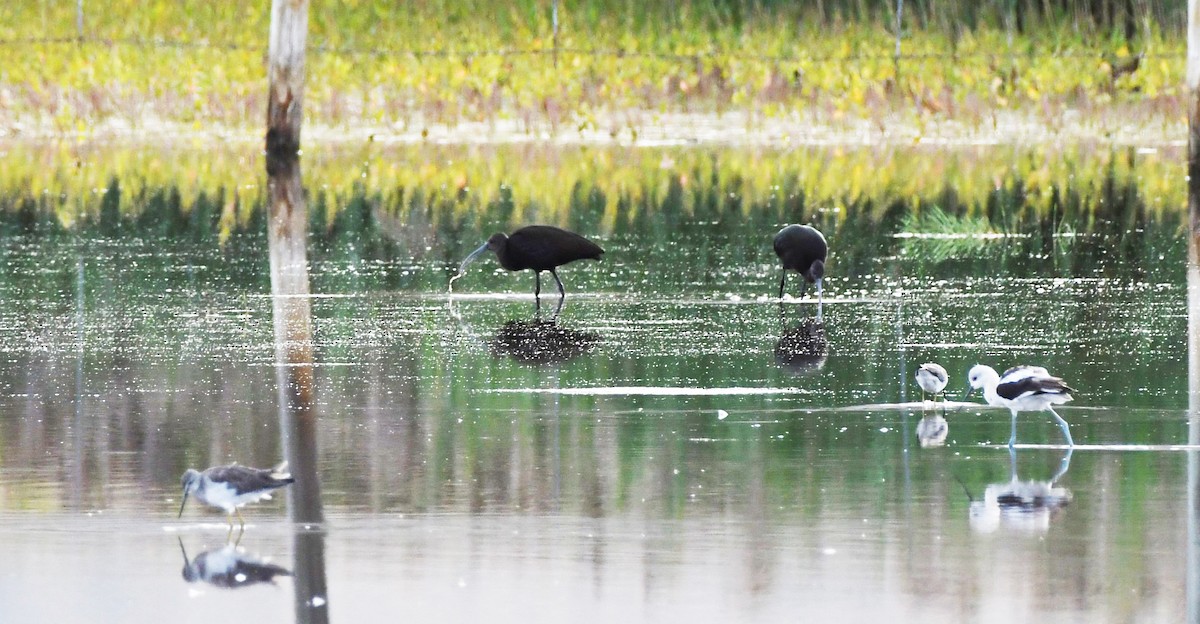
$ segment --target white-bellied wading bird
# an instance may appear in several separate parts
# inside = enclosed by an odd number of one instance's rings
[[[1033,366],[1017,366],[998,375],[994,369],[985,365],[976,365],[967,373],[970,386],[967,396],[977,389],[983,389],[985,401],[990,405],[1009,408],[1012,416],[1012,431],[1008,446],[1013,447],[1016,439],[1016,418],[1020,411],[1048,411],[1055,417],[1063,432],[1068,446],[1074,446],[1067,422],[1053,410],[1051,406],[1071,401],[1073,390],[1060,378],[1050,375],[1045,368]]]
[[[946,370],[938,364],[930,362],[921,365],[915,374],[918,386],[923,390],[922,400],[925,400],[925,394],[933,395],[935,401],[939,394],[942,394],[944,400],[944,390],[948,382],[948,375]]]
[[[235,465],[211,467],[203,471],[188,468],[182,476],[183,497],[179,513],[181,517],[189,495],[193,495],[205,504],[223,509],[227,515],[231,530],[233,517],[236,513],[243,530],[245,523],[239,508],[246,504],[270,498],[272,491],[294,482],[285,462],[272,469],[260,469]]]

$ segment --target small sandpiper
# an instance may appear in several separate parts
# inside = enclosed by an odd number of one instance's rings
[[[232,518],[236,514],[244,531],[245,523],[239,508],[246,504],[271,498],[271,491],[295,482],[287,470],[287,463],[285,462],[272,469],[260,469],[235,465],[211,467],[203,471],[188,468],[182,476],[183,498],[179,513],[181,517],[189,495],[194,494],[197,499],[208,505],[221,508],[226,512],[231,531],[233,527]]]
[[[946,370],[941,365],[930,362],[921,365],[916,373],[916,380],[923,392],[922,399],[925,400],[925,394],[933,395],[935,401],[939,394],[943,394],[944,400],[944,390],[948,382],[948,375]]]

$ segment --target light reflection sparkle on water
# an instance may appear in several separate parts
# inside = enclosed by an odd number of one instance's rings
[[[526,621],[779,621],[802,612],[813,619],[954,622],[997,611],[1017,620],[1130,621],[1145,613],[1182,614],[1185,455],[1187,389],[1165,370],[1183,362],[1180,286],[1167,275],[1150,287],[1129,276],[1027,274],[1018,260],[1000,256],[1000,268],[917,262],[885,249],[859,257],[844,246],[827,294],[820,362],[797,372],[775,358],[779,338],[813,314],[812,301],[758,301],[776,279],[768,248],[737,271],[678,271],[661,250],[648,272],[582,271],[558,323],[564,330],[597,336],[594,348],[550,361],[521,360],[486,345],[508,323],[532,318],[533,304],[521,281],[480,274],[447,311],[446,266],[435,259],[395,264],[430,278],[405,290],[345,281],[389,266],[368,258],[315,262],[313,280],[329,293],[311,297],[322,482],[328,529],[328,596],[331,619],[365,622],[384,612],[395,619]],[[176,523],[172,507],[182,466],[271,462],[280,456],[269,299],[262,294],[261,270],[188,245],[159,258],[158,241],[77,247],[13,246],[0,279],[0,403],[0,605],[16,621],[157,621],[164,612],[181,621],[211,621],[235,613],[258,622],[290,621],[290,597],[268,586],[192,594],[180,577],[179,536],[192,554],[223,547],[224,523]],[[1034,360],[1069,378],[1082,391],[1076,407],[1064,411],[1081,446],[1056,486],[1070,489],[1071,502],[1018,531],[981,534],[970,527],[973,499],[1012,476],[1009,454],[988,442],[1007,438],[1007,414],[950,403],[945,447],[921,449],[915,432],[927,405],[914,402],[913,365],[936,358],[962,386],[970,364]],[[261,560],[291,561],[299,548],[277,501],[252,508],[242,547]],[[1061,446],[1033,443],[1016,448],[1021,483],[1052,480],[1059,466]],[[1058,441],[1056,429],[1043,417],[1023,414],[1021,439]],[[708,265],[746,256],[737,241],[707,246]],[[677,246],[697,249],[716,226],[679,234]],[[639,248],[613,235],[605,241],[615,259]],[[46,600],[71,586],[73,601]],[[1132,597],[1105,589],[1137,587]]]

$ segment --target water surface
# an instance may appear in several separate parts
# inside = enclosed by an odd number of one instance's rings
[[[803,615],[839,621],[1178,621],[1187,617],[1187,452],[1165,449],[1188,440],[1186,247],[1178,219],[1151,213],[1135,191],[1122,206],[1097,208],[1087,226],[1004,202],[981,222],[967,211],[921,217],[915,206],[814,214],[833,245],[820,324],[813,297],[772,300],[779,279],[769,240],[784,220],[769,201],[698,212],[668,198],[609,227],[585,200],[573,205],[570,220],[606,248],[605,260],[562,269],[569,298],[556,318],[552,298],[535,313],[531,275],[504,273],[487,257],[445,291],[456,262],[512,216],[510,208],[491,203],[469,218],[391,222],[350,202],[335,222],[316,221],[310,244],[315,393],[325,533],[295,529],[287,520],[287,496],[246,509],[249,528],[232,548],[221,513],[196,506],[176,520],[183,469],[232,462],[268,466],[282,458],[273,312],[265,239],[252,227],[221,242],[204,224],[179,225],[183,234],[146,225],[156,213],[67,230],[12,225],[0,248],[0,497],[0,602],[6,621],[293,621],[407,619],[526,621],[777,621]],[[1021,416],[1018,449],[1010,457],[1008,412],[977,406],[924,404],[912,376],[929,359],[951,371],[951,399],[960,399],[971,364],[1040,363],[1079,388],[1078,400],[1062,409],[1081,448],[1068,456],[1049,414]],[[185,572],[185,558],[281,566],[271,582],[228,588]],[[320,538],[329,595],[295,591],[315,534]],[[945,436],[923,444],[917,433],[945,427]]]

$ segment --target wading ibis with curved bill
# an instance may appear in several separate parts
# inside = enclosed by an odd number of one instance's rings
[[[468,265],[480,255],[489,250],[494,252],[503,268],[510,271],[530,269],[535,272],[535,299],[539,298],[541,286],[540,273],[548,270],[555,279],[561,299],[565,299],[565,289],[556,271],[557,267],[582,259],[600,260],[605,251],[595,243],[576,233],[552,226],[532,225],[515,230],[510,236],[500,232],[492,235],[487,242],[471,253],[461,264],[457,275],[451,281],[462,275]]]
[[[822,285],[828,248],[825,238],[818,229],[805,225],[788,225],[780,230],[774,238],[773,247],[782,264],[783,272],[780,283],[779,298],[782,300],[788,271],[795,271],[801,274],[805,281],[802,287],[801,296],[805,293],[808,283],[815,283],[818,291],[819,304],[822,294]]]
[[[1052,405],[1065,403],[1074,400],[1071,393],[1076,392],[1060,378],[1050,375],[1045,368],[1034,366],[1017,366],[998,375],[994,369],[985,365],[976,365],[968,372],[969,389],[966,396],[970,396],[976,389],[983,389],[985,401],[990,405],[1009,408],[1012,416],[1012,431],[1008,446],[1013,447],[1016,440],[1016,418],[1020,411],[1048,411],[1054,416],[1063,432],[1068,446],[1074,446],[1068,423],[1052,409]]]

